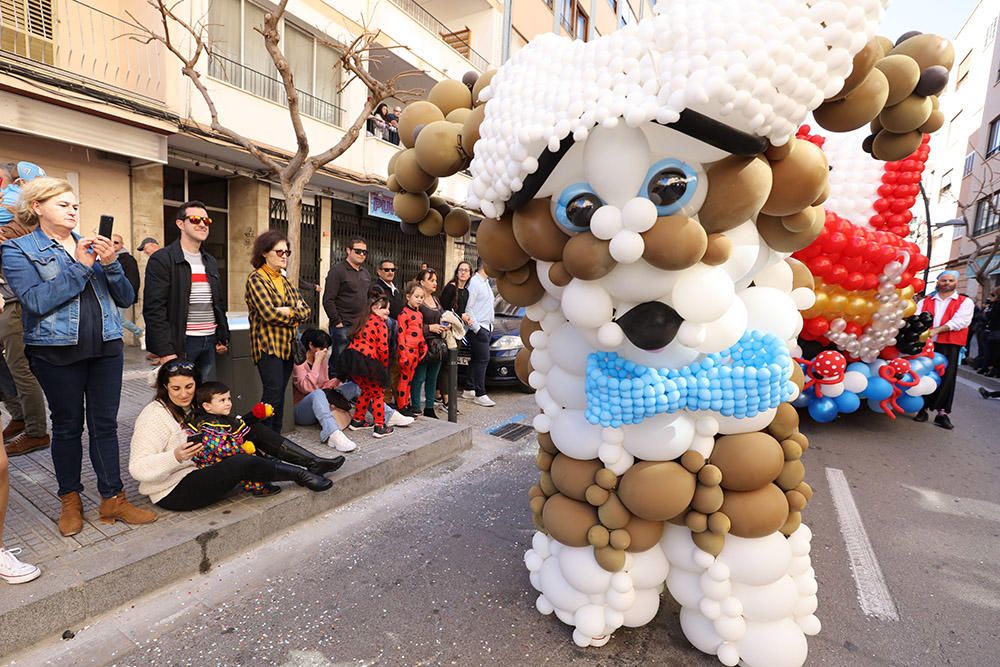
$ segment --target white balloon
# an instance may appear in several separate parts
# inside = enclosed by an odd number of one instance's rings
[[[562,296],[562,305],[566,318],[575,326],[595,329],[611,320],[614,306],[610,296],[607,292],[595,283],[574,279],[566,287]]]
[[[752,287],[738,294],[746,306],[748,317],[748,327],[754,330],[771,332],[783,341],[795,337],[797,331],[801,329],[802,319],[793,300],[789,294],[778,289],[766,287]]]
[[[561,571],[567,582],[577,590],[588,595],[605,593],[609,590],[612,574],[600,566],[595,559],[593,547],[564,547],[560,552],[558,559]]]
[[[618,262],[624,264],[629,264],[637,261],[642,257],[644,249],[644,242],[642,236],[636,232],[626,229],[617,233],[611,241],[609,245],[609,251],[612,257]]]
[[[601,427],[591,424],[587,421],[583,410],[566,409],[553,419],[550,434],[554,443],[559,450],[568,456],[581,460],[597,459],[598,451],[601,446]]]
[[[747,433],[763,430],[772,422],[778,408],[772,408],[757,415],[751,418],[740,418],[724,416],[716,412],[710,413],[718,420],[719,428],[718,433],[723,435]]]
[[[760,586],[775,582],[787,573],[792,555],[791,550],[785,537],[779,533],[774,533],[761,538],[748,539],[730,535],[726,536],[724,547],[718,558],[730,567],[732,580],[739,583]]]
[[[682,631],[695,648],[713,656],[722,643],[722,639],[715,630],[714,623],[695,609],[685,606],[680,611],[680,620]]]
[[[635,591],[635,598],[631,607],[624,611],[623,625],[626,627],[640,627],[650,622],[655,616],[658,610],[660,601],[660,595],[658,590],[654,589],[639,589]]]
[[[843,394],[845,390],[845,385],[843,381],[838,383],[822,385],[822,393],[824,397],[834,398]]]
[[[605,203],[620,207],[636,196],[645,177],[650,161],[649,145],[642,130],[619,125],[613,129],[600,128],[593,131],[584,146],[583,160],[587,179],[596,192]]]
[[[581,607],[575,612],[574,617],[577,629],[583,634],[590,638],[601,636],[605,626],[603,609],[600,605],[588,604]]]
[[[632,580],[632,584],[636,589],[651,588],[658,588],[664,584],[669,570],[669,563],[660,547],[657,545],[642,552],[630,553],[631,559],[626,566],[626,571]]]
[[[722,269],[699,264],[681,273],[672,292],[672,301],[674,309],[685,319],[703,323],[711,322],[721,317],[728,311],[735,296],[734,286],[731,279]]]
[[[691,418],[681,413],[657,415],[646,419],[639,424],[622,426],[625,436],[624,446],[626,450],[638,459],[654,461],[668,461],[679,457],[690,447],[694,434],[694,425]]]
[[[743,613],[747,620],[758,621],[774,621],[793,616],[800,597],[794,581],[791,576],[785,575],[773,583],[762,586],[754,586],[737,583],[733,585],[733,595],[740,600],[743,606]]]
[[[734,299],[728,311],[717,319],[704,325],[705,338],[698,347],[699,352],[707,353],[720,352],[734,345],[746,331],[748,319],[746,307],[741,299]]]
[[[855,371],[849,371],[845,373],[843,384],[845,390],[854,393],[859,393],[863,391],[867,388],[868,380],[862,373]]]
[[[748,665],[761,665],[771,667],[801,667],[806,660],[808,647],[802,630],[792,619],[784,619],[774,622],[748,622],[745,636],[735,642],[743,662]]]
[[[597,209],[591,217],[590,226],[591,233],[596,237],[603,240],[610,240],[623,229],[622,216],[620,211],[616,206],[606,205]]]
[[[658,216],[656,206],[652,201],[645,197],[635,197],[627,202],[621,210],[621,218],[625,228],[634,232],[642,233],[652,228],[656,221]]]
[[[560,366],[554,366],[549,372],[544,385],[554,401],[566,408],[578,410],[585,410],[587,406],[587,398],[585,390],[585,377],[578,375],[574,375],[567,372]]]
[[[545,561],[540,572],[541,586],[541,591],[557,610],[564,610],[572,613],[581,606],[588,603],[588,599],[586,595],[572,587],[564,578],[557,559],[551,557]]]
[[[700,551],[691,538],[691,531],[685,527],[665,523],[664,534],[659,544],[671,566],[671,574],[680,569],[696,574],[695,583],[704,568],[698,565],[694,559],[695,553]]]

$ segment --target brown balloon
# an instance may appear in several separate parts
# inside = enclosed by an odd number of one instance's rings
[[[724,493],[722,488],[718,486],[704,486],[698,485],[691,501],[692,508],[698,512],[705,514],[710,514],[719,510],[724,500]]]
[[[889,92],[885,103],[886,107],[896,106],[912,94],[920,78],[920,69],[915,60],[906,55],[890,55],[880,60],[875,66],[885,75],[889,85]]]
[[[751,219],[761,210],[772,187],[772,169],[764,158],[749,158],[731,156],[713,164],[707,171],[708,191],[706,199],[698,212],[698,220],[708,233],[718,233],[730,230]],[[771,149],[783,159],[791,152],[792,139],[785,146]]]
[[[884,74],[877,67],[871,70],[863,82],[853,91],[843,99],[833,102],[824,103],[813,112],[814,119],[821,127],[834,132],[849,132],[868,124],[883,108],[889,92],[889,84]]]
[[[722,487],[729,491],[751,491],[771,482],[781,473],[784,462],[783,450],[776,439],[764,433],[753,432],[743,434],[722,436],[718,439],[711,456],[711,463],[722,470]]]
[[[608,501],[610,497],[610,491],[603,488],[596,484],[592,484],[586,489],[585,498],[586,501],[593,506],[598,507],[602,505]]]
[[[395,166],[395,177],[402,189],[412,193],[426,191],[435,180],[435,178],[423,170],[417,160],[416,149],[408,149],[399,153]]]
[[[731,534],[745,538],[757,538],[766,536],[779,530],[787,519],[789,510],[787,501],[783,492],[775,484],[768,484],[759,489],[743,492],[732,491],[726,492],[721,512],[731,520]]]
[[[623,475],[618,487],[618,494],[623,504],[634,514],[644,519],[664,521],[678,515],[688,507],[694,494],[696,485],[694,476],[679,464],[671,461],[663,462],[644,461],[635,464]]]
[[[430,207],[438,211],[443,217],[448,215],[452,208],[448,202],[444,198],[437,196],[430,196],[429,203]]]
[[[485,219],[480,223],[477,233],[477,245],[480,255],[487,264],[495,270],[508,271],[516,269],[527,263],[530,257],[519,245],[514,235],[512,223],[512,214],[508,211],[499,219]]]
[[[607,547],[610,541],[610,531],[605,527],[603,525],[597,524],[588,531],[588,540],[591,545],[595,547]]]
[[[938,110],[933,110],[927,120],[918,130],[921,134],[928,134],[936,132],[941,129],[945,121],[944,113]]]
[[[939,64],[949,71],[953,67],[955,55],[954,49],[950,41],[939,36],[931,34],[921,34],[908,39],[893,48],[889,55],[903,54],[910,57],[916,61],[921,71]]]
[[[461,148],[460,140],[461,126],[447,121],[443,120],[428,124],[420,132],[415,143],[415,147],[417,160],[424,171],[433,176],[442,177],[450,176],[461,170],[465,164],[465,155]]]
[[[784,462],[782,469],[775,482],[780,488],[786,491],[792,490],[798,487],[798,485],[804,481],[805,469],[801,460],[796,459]]]
[[[791,435],[797,431],[799,424],[799,417],[795,408],[789,403],[783,403],[778,406],[774,417],[767,429],[770,434],[776,439],[780,441],[788,439]]]
[[[386,186],[388,190],[394,193],[400,192],[404,189],[399,186],[399,185],[395,175],[390,175],[387,179]]]
[[[413,148],[413,133],[418,125],[427,125],[436,121],[444,121],[444,115],[437,106],[428,101],[421,100],[407,105],[400,116],[398,123],[398,134],[404,147]]]
[[[560,260],[563,255],[563,250],[570,237],[562,231],[552,218],[549,198],[533,199],[513,213],[513,234],[521,248],[535,259],[552,262]]]
[[[586,280],[596,280],[608,274],[618,264],[611,255],[609,250],[610,242],[598,239],[589,233],[581,233],[571,238],[564,247],[563,254],[563,266],[568,273],[575,278]]]
[[[443,115],[446,116],[456,109],[472,109],[472,93],[467,86],[460,81],[449,79],[445,79],[435,84],[428,93],[428,101],[438,107]]]
[[[701,260],[705,264],[711,266],[715,266],[723,264],[730,258],[733,247],[732,241],[728,237],[723,234],[712,234],[708,236],[708,245],[705,253]]]
[[[773,162],[783,160],[789,155],[792,148],[797,139],[794,137],[790,137],[784,144],[778,145],[771,145],[769,142],[769,147],[764,151],[764,156],[769,162]]]
[[[815,280],[813,275],[806,265],[798,259],[789,257],[784,260],[792,270],[793,278],[792,283],[793,289],[803,288],[814,289],[815,285]]]
[[[880,160],[887,161],[896,161],[906,158],[919,148],[922,140],[922,134],[918,131],[914,131],[903,134],[892,133],[887,130],[882,130],[875,137],[872,148],[873,155]]]
[[[825,101],[835,101],[843,98],[857,88],[863,81],[877,61],[884,56],[883,47],[877,38],[872,38],[854,57],[851,71],[840,91],[839,91]]]
[[[782,225],[791,232],[800,233],[808,230],[815,224],[815,210],[812,206],[791,215],[782,217]]]
[[[658,217],[652,228],[641,234],[644,242],[643,259],[659,269],[674,271],[686,269],[698,263],[708,250],[708,237],[704,227],[695,220],[683,214]]]
[[[505,272],[503,279],[514,285],[523,285],[532,275],[531,270],[532,264],[530,262],[514,270]]]
[[[699,533],[692,533],[692,541],[702,550],[714,556],[718,556],[721,552],[724,546],[724,535],[706,531]]]
[[[479,96],[483,89],[488,86],[497,72],[497,70],[489,70],[478,78],[472,89],[472,98],[476,106],[480,104]]]
[[[657,545],[661,539],[664,529],[664,523],[659,521],[649,521],[633,516],[624,529],[630,535],[630,544],[626,549],[632,552],[640,552],[645,551]]]
[[[532,347],[530,341],[530,335],[535,331],[541,330],[541,324],[527,317],[521,319],[520,330],[520,337],[525,347],[530,349]]]
[[[790,232],[782,223],[783,218],[773,217],[762,213],[758,217],[756,223],[759,232],[766,243],[773,249],[780,252],[794,252],[808,246],[823,232],[823,218],[818,216],[814,223],[814,227],[804,232]]]
[[[519,351],[515,358],[515,374],[524,385],[528,385],[528,378],[533,370],[530,361],[530,348],[526,347]]]
[[[462,237],[466,235],[470,228],[471,222],[469,214],[464,210],[460,208],[454,208],[449,211],[444,220],[444,229],[448,236],[455,237]]]
[[[609,497],[608,501],[598,508],[598,515],[602,524],[608,528],[613,530],[625,527],[632,520],[632,515],[622,503],[618,495],[612,492]]]
[[[433,237],[439,235],[443,229],[443,220],[441,215],[437,210],[429,209],[428,213],[422,221],[418,224],[418,228],[421,234],[428,237]]]
[[[422,192],[413,193],[401,192],[394,196],[393,201],[393,206],[395,214],[403,221],[412,224],[416,224],[422,221],[427,215],[430,209],[428,196]]]
[[[786,521],[779,530],[783,534],[787,536],[795,532],[801,526],[801,512],[794,511],[790,512]]]
[[[609,545],[609,546],[601,548],[595,548],[595,559],[602,568],[610,572],[617,572],[624,568],[626,559],[624,551],[615,549]]]
[[[507,302],[516,306],[529,306],[538,302],[545,294],[545,290],[538,278],[535,262],[531,262],[528,266],[530,271],[529,276],[522,283],[517,284],[507,277],[511,274],[509,272],[497,280],[497,289]]]
[[[553,455],[560,453],[558,449],[555,445],[549,433],[536,432],[536,438],[540,448]]]
[[[542,472],[539,477],[539,485],[546,497],[554,495],[558,492],[552,481],[551,476],[548,472]]]
[[[768,197],[760,212],[771,216],[789,216],[809,207],[822,193],[828,181],[828,163],[821,149],[811,142],[805,141],[797,141],[789,156],[783,160],[770,164],[772,172],[773,184]]]
[[[462,135],[462,145],[463,149],[468,156],[473,156],[475,143],[480,139],[480,127],[485,117],[485,105],[474,108],[466,118],[463,124]]]
[[[558,454],[553,460],[550,471],[555,485],[563,495],[578,501],[585,501],[587,488],[593,484],[596,471],[604,467],[601,461],[594,459],[585,461],[571,458],[563,454]]]
[[[445,119],[453,123],[464,124],[467,119],[472,112],[472,110],[467,108],[456,108],[446,115]]]
[[[898,104],[883,110],[879,116],[881,122],[885,130],[899,134],[916,130],[926,123],[933,111],[930,99],[925,97],[910,96]]]
[[[566,269],[564,263],[560,261],[550,265],[548,273],[549,280],[556,286],[563,287],[569,284],[573,278]]]
[[[548,498],[542,510],[542,520],[549,534],[563,544],[568,546],[581,547],[589,545],[587,535],[590,528],[598,523],[597,511],[588,504],[573,500],[558,493]]]

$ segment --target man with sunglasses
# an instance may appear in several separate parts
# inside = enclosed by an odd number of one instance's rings
[[[176,358],[184,358],[196,364],[203,382],[214,375],[216,354],[223,354],[228,350],[229,334],[225,305],[222,300],[221,281],[216,259],[202,249],[212,223],[204,204],[198,201],[189,201],[177,208],[176,221],[180,234],[179,239],[154,253],[147,264],[143,297],[143,313],[145,320],[147,349],[157,357],[157,363],[164,363]]]
[[[326,278],[323,293],[323,306],[329,318],[330,333],[333,340],[330,357],[330,367],[334,370],[337,358],[348,346],[348,333],[355,322],[365,315],[368,291],[372,285],[371,276],[363,265],[369,253],[365,240],[357,236],[348,241],[345,259],[332,266]]]

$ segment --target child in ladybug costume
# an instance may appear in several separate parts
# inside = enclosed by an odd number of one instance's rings
[[[337,358],[338,372],[343,376],[350,376],[362,391],[356,402],[354,417],[349,426],[353,431],[374,426],[373,437],[382,438],[392,433],[392,427],[385,424],[383,396],[385,388],[388,384],[388,367],[389,357],[387,320],[389,312],[388,301],[381,291],[371,290],[368,296],[367,317],[355,324],[349,335],[350,342],[346,350]],[[374,424],[365,421],[365,416],[370,410]]]
[[[399,378],[396,395],[400,412],[406,416],[413,417],[419,416],[411,407],[411,386],[416,368],[427,352],[428,348],[423,332],[423,317],[419,307],[423,301],[425,292],[418,282],[414,281],[407,285],[405,295],[405,304],[398,317],[398,350]]]

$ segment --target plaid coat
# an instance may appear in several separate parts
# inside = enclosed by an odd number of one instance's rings
[[[258,363],[262,356],[270,354],[285,360],[292,359],[292,344],[298,325],[307,320],[311,314],[311,309],[303,303],[301,307],[297,305],[302,299],[300,293],[284,276],[279,277],[284,287],[284,298],[280,295],[271,278],[263,269],[258,269],[249,275],[246,284],[245,299],[249,312],[251,355],[254,362]],[[290,315],[279,313],[277,309],[282,306],[289,307],[291,311]]]

